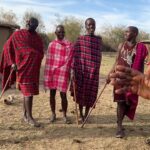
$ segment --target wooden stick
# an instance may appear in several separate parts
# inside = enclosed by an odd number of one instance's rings
[[[76,117],[76,122],[78,126],[79,124],[79,123],[78,119],[79,121],[78,117],[79,119],[78,115],[79,117],[78,112],[77,105],[76,94],[75,81],[73,80],[72,79],[73,83],[73,90],[75,103]]]
[[[0,99],[1,99],[7,86],[12,74],[14,70],[12,69],[9,75],[4,87],[0,95]]]
[[[95,106],[103,92],[106,87],[107,83],[106,82],[103,88],[98,97],[94,103],[87,116],[81,126],[82,129],[86,123],[86,122],[90,115]]]

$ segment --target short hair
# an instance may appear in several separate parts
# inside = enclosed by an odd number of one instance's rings
[[[94,21],[94,22],[96,21],[92,18],[87,18],[85,21],[85,26],[88,20],[90,20]]]
[[[30,17],[29,20],[32,21],[33,20],[38,22],[38,19],[34,17]]]
[[[58,25],[57,24],[56,29],[59,28],[64,28],[64,26],[62,25]]]
[[[129,28],[135,33],[138,35],[139,31],[137,27],[133,26],[129,26],[128,28]]]

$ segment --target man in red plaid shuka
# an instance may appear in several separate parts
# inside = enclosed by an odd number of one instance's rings
[[[72,53],[71,44],[68,40],[64,39],[65,33],[64,28],[62,25],[58,25],[55,32],[57,39],[53,41],[50,43],[47,51],[47,55],[45,68],[44,83],[45,89],[50,89],[50,105],[52,113],[52,118],[49,120],[52,122],[56,121],[55,104],[56,103],[55,100],[56,90],[58,90],[60,91],[61,101],[62,108],[64,121],[65,123],[69,123],[70,122],[67,117],[66,115],[68,104],[66,94],[68,86],[70,74],[70,69],[72,58]]]
[[[5,84],[7,79],[5,77],[9,75],[11,69],[16,70],[17,70],[16,74],[14,70],[10,82],[10,84],[15,82],[16,79],[17,85],[17,86],[22,93],[24,97],[23,105],[24,107],[24,118],[23,116],[24,121],[33,126],[38,127],[39,127],[39,125],[34,119],[32,115],[32,107],[33,95],[35,95],[39,94],[39,78],[41,62],[43,57],[43,44],[41,39],[39,35],[35,31],[38,25],[38,20],[35,18],[30,18],[30,19],[27,23],[27,29],[22,29],[13,33],[4,46],[0,67],[0,72],[2,73],[3,77],[3,86],[2,84],[3,88]]]
[[[110,72],[111,73],[115,72],[115,69],[116,65],[120,65],[132,68],[141,72],[145,71],[144,70],[144,61],[148,53],[146,46],[142,43],[141,42],[137,43],[136,39],[138,35],[138,28],[134,26],[130,26],[125,30],[124,37],[125,41],[124,42],[119,44],[118,49],[118,54],[116,58],[115,63]],[[122,94],[115,93],[115,91],[125,86],[125,85],[120,86],[116,85],[114,87],[114,101],[117,102],[117,127],[116,138],[123,138],[125,135],[125,131],[123,127],[123,122],[125,115],[128,116],[129,119],[133,120],[135,115],[136,110],[138,103],[138,95],[128,91],[129,92],[120,93]],[[108,84],[110,82],[109,75],[107,80]]]
[[[101,61],[101,37],[94,35],[95,29],[95,20],[92,18],[87,18],[85,22],[85,26],[87,34],[79,37],[75,44],[73,49],[74,53],[73,58],[73,69],[75,82],[76,88],[75,86],[76,92],[76,96],[75,94],[77,103],[79,104],[80,116],[83,122],[84,120],[88,114],[90,107],[92,107],[93,106],[95,101],[96,101],[98,91],[99,79],[99,72]],[[85,107],[85,112],[83,115],[83,107]],[[71,87],[71,91],[72,93],[72,89]]]

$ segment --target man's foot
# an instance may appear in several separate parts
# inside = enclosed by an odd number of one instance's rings
[[[21,121],[28,122],[28,118],[24,115],[22,119],[23,120]]]
[[[28,124],[34,127],[40,127],[41,125],[34,120],[32,119],[28,119]]]
[[[67,117],[63,117],[63,120],[65,124],[71,124],[71,122]]]
[[[54,113],[50,119],[50,122],[53,123],[56,121],[56,115]]]
[[[122,130],[118,130],[116,133],[116,138],[123,138],[125,135],[123,128]]]
[[[83,123],[85,119],[84,116],[80,116],[79,121],[79,123]]]
[[[34,127],[40,127],[40,124],[38,123],[33,119],[29,119],[25,116],[23,116],[22,121],[23,121],[30,125]]]

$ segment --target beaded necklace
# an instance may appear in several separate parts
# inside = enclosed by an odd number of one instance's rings
[[[136,44],[132,46],[128,46],[126,42],[123,44],[123,46],[121,52],[121,58],[125,61],[126,61],[129,66],[131,67],[131,66],[133,62],[132,63],[133,59],[133,56],[136,55]]]

